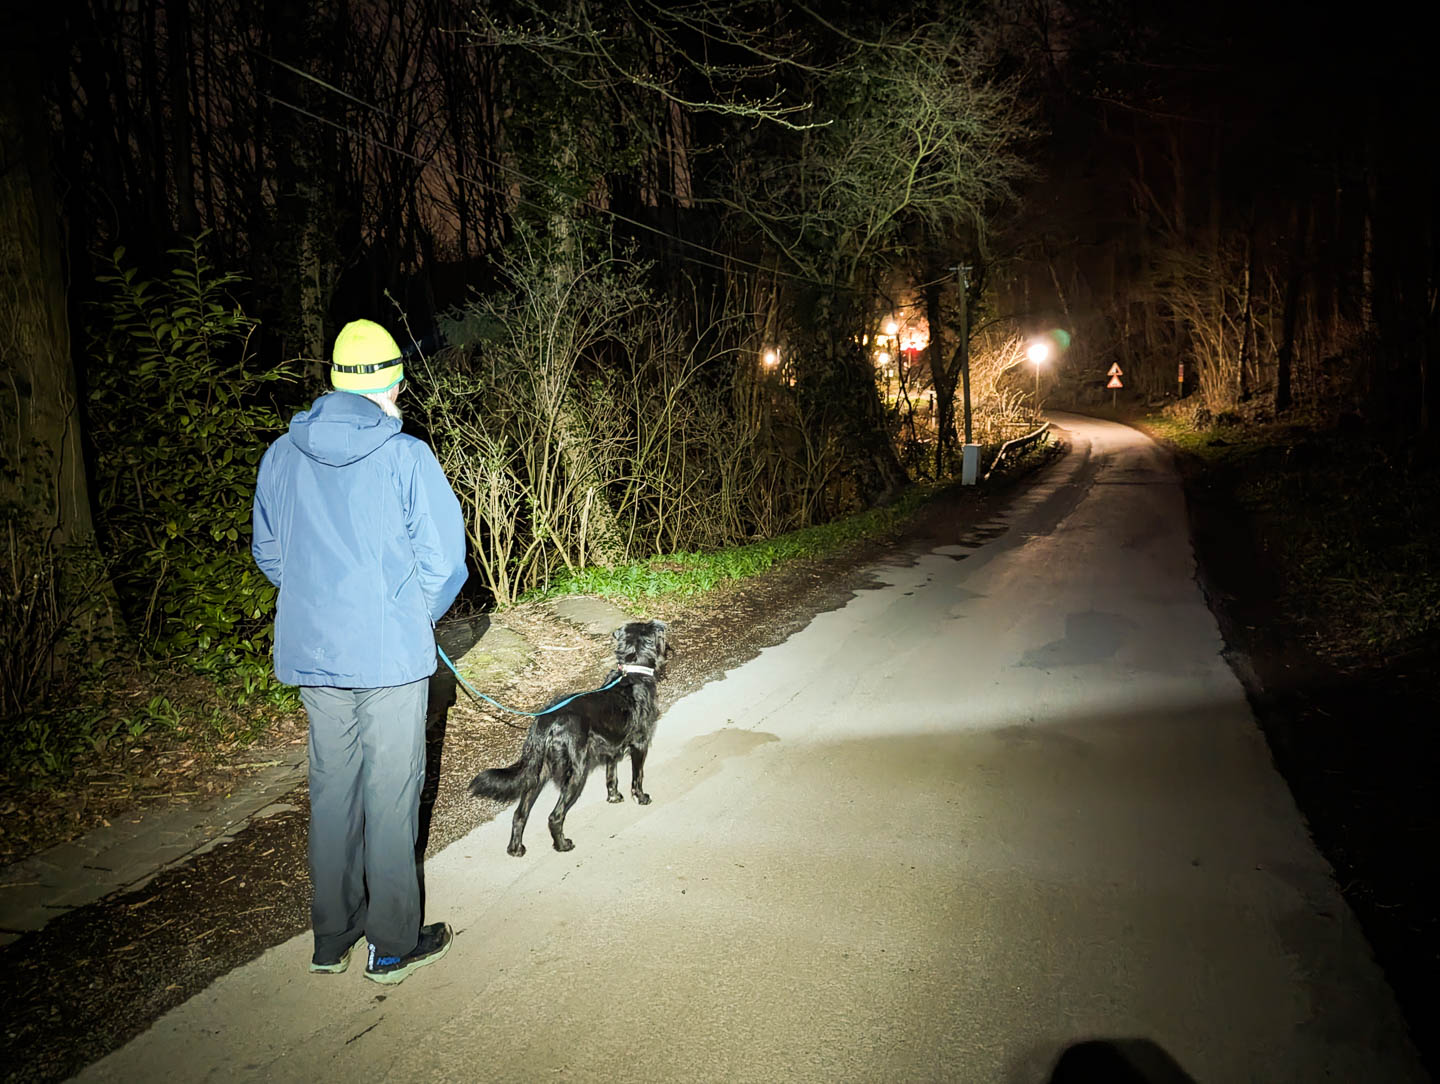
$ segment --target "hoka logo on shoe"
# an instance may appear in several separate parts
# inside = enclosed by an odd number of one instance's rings
[[[372,971],[378,967],[385,967],[392,966],[400,962],[403,957],[397,956],[378,956],[374,944],[369,945],[369,957],[368,966]]]

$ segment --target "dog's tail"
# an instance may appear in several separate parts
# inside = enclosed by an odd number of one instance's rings
[[[519,759],[514,763],[505,767],[488,769],[475,776],[468,788],[471,796],[491,798],[502,801],[513,801],[528,789],[539,785],[544,767],[543,741],[537,739],[536,732],[533,728],[527,736]]]

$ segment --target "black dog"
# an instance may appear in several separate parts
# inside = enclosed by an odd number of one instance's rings
[[[486,770],[471,780],[470,794],[506,801],[519,798],[507,853],[520,858],[525,852],[522,837],[530,811],[546,779],[554,778],[561,795],[548,820],[556,851],[568,851],[575,845],[562,834],[565,816],[581,794],[590,770],[601,760],[605,763],[608,802],[624,801],[617,785],[617,763],[628,749],[632,768],[632,796],[642,806],[652,800],[643,790],[643,766],[659,715],[656,679],[669,653],[666,624],[662,621],[630,622],[612,633],[619,672],[619,682],[607,688],[551,701],[564,706],[542,712],[527,732],[519,761],[507,767]]]

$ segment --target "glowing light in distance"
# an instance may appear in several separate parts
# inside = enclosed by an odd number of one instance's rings
[[[1029,359],[1038,366],[1048,360],[1050,353],[1050,344],[1043,340],[1037,340],[1029,345],[1026,352]]]

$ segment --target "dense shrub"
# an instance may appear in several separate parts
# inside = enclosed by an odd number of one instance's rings
[[[178,659],[206,672],[258,671],[267,653],[274,589],[255,567],[249,553],[250,513],[258,459],[283,426],[273,396],[277,383],[295,378],[292,366],[258,367],[248,347],[255,324],[230,298],[228,291],[239,279],[210,267],[199,239],[171,252],[173,262],[157,282],[147,279],[116,250],[99,280],[109,294],[90,311],[89,418],[96,463],[95,489],[102,546],[114,563],[114,582],[130,632],[145,651],[164,659]]]

